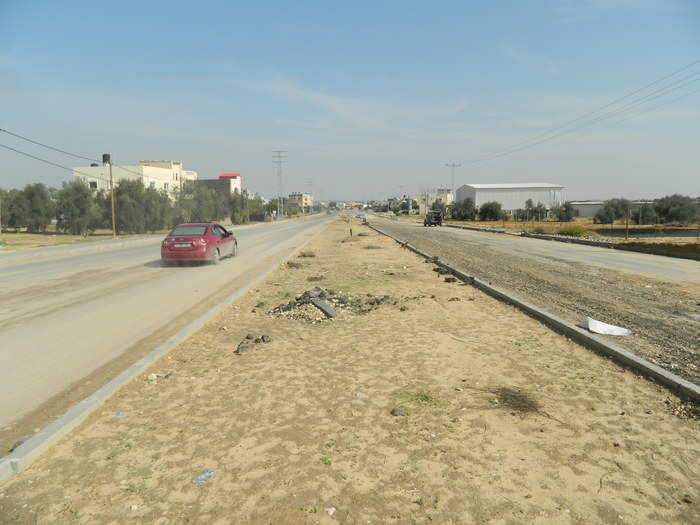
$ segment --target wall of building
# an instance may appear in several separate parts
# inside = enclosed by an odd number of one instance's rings
[[[555,188],[535,188],[474,188],[465,184],[456,191],[457,201],[461,201],[467,198],[471,198],[474,202],[477,208],[486,202],[494,201],[501,203],[502,209],[508,211],[518,209],[525,208],[525,204],[528,199],[532,199],[534,206],[540,201],[548,208],[558,205],[563,204],[563,190]]]
[[[306,210],[313,207],[313,197],[311,194],[301,193],[293,193],[289,195],[288,200],[289,202],[294,203]]]
[[[158,190],[164,190],[172,193],[180,189],[183,182],[181,166],[169,167],[151,166],[149,160],[134,166],[112,166],[112,175],[115,186],[122,180],[141,180],[145,187],[152,187]],[[109,190],[109,166],[91,166],[76,168],[72,171],[74,179],[83,181],[95,190]]]
[[[597,213],[603,206],[603,202],[590,202],[586,203],[582,202],[572,202],[571,204],[575,211],[577,216],[582,217],[594,217]]]

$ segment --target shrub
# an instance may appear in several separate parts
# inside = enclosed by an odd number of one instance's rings
[[[557,231],[558,235],[562,235],[574,237],[581,237],[587,234],[587,230],[583,227],[579,225],[569,225],[562,228]]]
[[[368,250],[373,249],[381,249],[381,246],[373,245],[368,245],[363,248]]]
[[[479,209],[479,218],[484,221],[496,221],[501,218],[502,212],[501,204],[495,201],[490,201],[492,202],[487,202],[481,205]]]
[[[299,257],[304,258],[312,258],[316,257],[316,256],[315,252],[311,251],[302,251],[301,253],[300,251]]]

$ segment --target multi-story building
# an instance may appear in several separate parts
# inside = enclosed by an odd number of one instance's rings
[[[132,165],[124,166],[112,165],[112,178],[115,185],[122,180],[141,180],[144,186],[167,191],[172,195],[179,190],[187,180],[197,180],[197,171],[183,171],[181,162],[175,161],[140,161],[138,165]],[[73,168],[73,179],[82,180],[94,190],[109,190],[110,169],[108,164],[93,164],[88,167]]]
[[[225,195],[232,195],[236,193],[242,194],[242,178],[240,173],[221,173],[217,179],[198,179],[197,183],[205,186]]]
[[[446,205],[451,205],[454,201],[454,197],[452,191],[447,188],[438,188],[433,190],[429,190],[417,195],[415,199],[419,205],[419,213],[424,216],[435,202],[441,202]]]
[[[297,204],[303,211],[309,211],[313,206],[313,195],[306,193],[293,193],[289,195],[288,200],[291,203]]]

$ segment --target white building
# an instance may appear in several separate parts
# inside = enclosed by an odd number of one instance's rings
[[[181,189],[186,180],[196,180],[198,176],[196,171],[186,171],[182,169],[182,163],[174,161],[141,161],[138,165],[122,166],[112,165],[112,177],[115,185],[121,180],[141,180],[145,187],[150,187],[172,193]],[[92,165],[88,167],[73,168],[73,177],[78,180],[82,180],[95,190],[109,190],[109,180],[110,174],[109,165]]]
[[[539,201],[549,209],[556,205],[564,204],[564,186],[547,183],[514,183],[512,184],[466,184],[456,190],[456,201],[460,202],[467,198],[471,198],[477,208],[486,202],[496,201],[500,203],[504,211],[509,211],[525,208],[525,204],[528,199],[532,200],[535,206]]]

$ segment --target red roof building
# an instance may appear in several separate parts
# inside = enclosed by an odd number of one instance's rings
[[[223,179],[240,178],[240,173],[220,173],[218,177],[219,179]]]

